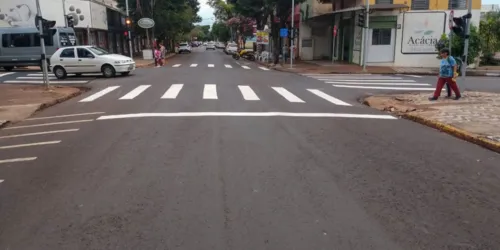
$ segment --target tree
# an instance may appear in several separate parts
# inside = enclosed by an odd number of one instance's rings
[[[481,39],[477,27],[471,24],[470,29],[469,45],[468,52],[468,57],[467,55],[468,60],[467,64],[473,63],[475,59],[479,56],[481,49]],[[462,58],[464,51],[464,40],[461,36],[453,35],[451,42],[451,55],[456,58]],[[447,35],[444,33],[439,41],[436,45],[436,50],[439,51],[444,48],[449,48],[449,40]]]
[[[500,12],[487,12],[483,20],[480,21],[480,25],[479,32],[481,35],[482,57],[481,63],[492,65],[497,64],[496,60],[494,60],[494,56],[496,52],[500,51]]]
[[[228,27],[225,23],[221,22],[217,22],[213,23],[211,31],[212,37],[219,41],[224,41],[222,42],[229,41],[231,37],[230,31]]]

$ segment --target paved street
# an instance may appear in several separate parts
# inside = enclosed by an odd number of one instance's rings
[[[212,249],[216,250],[297,249],[500,249],[500,158],[498,154],[418,124],[361,105],[357,99],[365,92],[394,90],[331,86],[397,86],[377,83],[418,83],[432,85],[400,85],[415,88],[432,88],[433,84],[426,77],[388,76],[327,76],[328,80],[264,69],[259,65],[243,60],[236,61],[221,52],[198,49],[193,53],[174,56],[164,67],[139,69],[130,76],[111,79],[97,78],[91,82],[92,90],[80,96],[38,113],[31,119],[0,129],[0,249]]]
[[[0,83],[13,84],[36,84],[43,85],[43,74],[41,71],[31,70],[20,70],[18,71],[9,72],[1,71],[0,74]],[[93,80],[97,78],[102,78],[102,74],[86,74],[79,76],[72,74],[68,74],[68,78],[59,80],[49,71],[49,81],[53,84],[59,84],[70,85],[72,84],[77,85],[81,85],[86,84]]]

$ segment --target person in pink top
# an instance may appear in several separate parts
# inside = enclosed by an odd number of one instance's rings
[[[155,58],[155,59],[157,67],[162,67],[163,65],[163,61],[162,54],[161,50],[156,47],[155,48],[154,52]]]

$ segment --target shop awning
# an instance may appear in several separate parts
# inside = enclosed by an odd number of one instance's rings
[[[335,15],[336,14],[348,12],[352,12],[362,10],[366,9],[365,8],[365,4],[360,6],[347,8],[320,15],[310,18],[305,21],[309,22],[328,23],[333,22],[333,19]],[[409,6],[404,4],[372,4],[374,5],[370,5],[370,10],[392,10],[396,9],[409,8]]]

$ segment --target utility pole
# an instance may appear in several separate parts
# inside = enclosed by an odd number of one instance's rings
[[[40,39],[40,43],[42,51],[41,56],[44,84],[47,89],[49,88],[50,84],[48,76],[48,70],[47,65],[46,54],[44,34],[43,19],[40,5],[39,0],[36,0],[37,14],[39,18],[38,17],[38,22]],[[47,30],[47,34],[51,34],[51,32]]]
[[[366,0],[366,10],[365,16],[366,14],[365,22],[366,22],[365,26],[365,30],[364,35],[365,37],[363,55],[363,71],[366,72],[367,57],[368,51],[368,45],[369,27],[369,16],[370,6],[369,0]]]
[[[129,48],[130,58],[133,58],[133,51],[131,38],[132,38],[131,34],[131,30],[130,28],[131,24],[132,23],[128,24],[128,28],[129,28],[127,33],[128,39]],[[125,0],[126,6],[126,12],[127,18],[130,22],[129,11],[129,5],[128,0]]]
[[[295,10],[294,5],[294,0],[292,0],[291,17],[291,38],[290,55],[290,68],[293,68],[294,50],[294,40],[295,36],[294,27],[294,14]]]
[[[468,12],[467,17],[465,34],[464,49],[463,62],[461,72],[464,81],[465,81],[467,64],[468,57],[469,41],[470,31],[471,21],[472,1],[473,0],[468,0]]]

